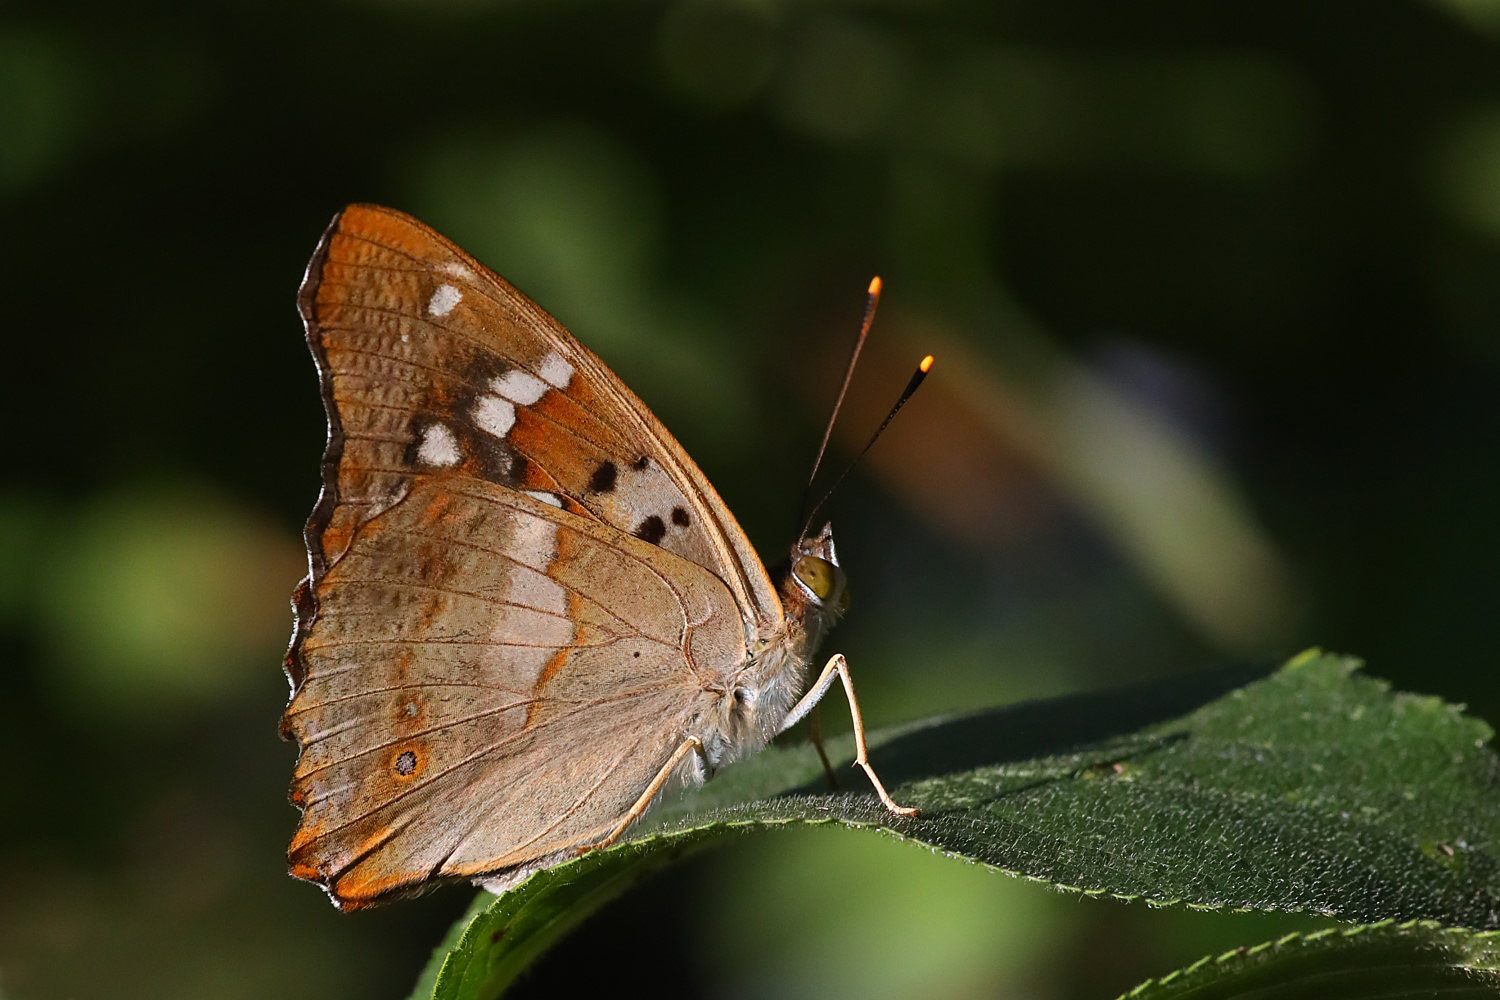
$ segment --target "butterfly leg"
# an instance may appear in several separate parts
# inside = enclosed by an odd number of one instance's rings
[[[617,841],[627,828],[644,814],[655,797],[671,777],[676,768],[689,753],[703,752],[703,744],[698,737],[690,735],[680,744],[637,800],[630,808],[615,827],[602,840],[573,848],[579,854],[608,847]]]
[[[816,705],[807,714],[808,724],[808,739],[815,749],[822,764],[827,782],[830,791],[837,790],[839,786],[837,778],[827,755],[823,740],[820,716]]]
[[[850,672],[844,654],[834,654],[810,690],[789,712],[781,727],[781,732],[799,721],[813,709],[830,688],[836,677],[842,681],[850,709],[856,745],[856,764],[864,770],[883,803],[893,813],[904,816],[917,815],[918,809],[897,804],[891,797],[869,762],[862,718]]]

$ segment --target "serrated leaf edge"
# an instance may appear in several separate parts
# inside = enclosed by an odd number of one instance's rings
[[[1500,941],[1500,931],[1481,931],[1443,924],[1437,921],[1418,919],[1400,922],[1391,919],[1346,928],[1332,927],[1309,932],[1292,932],[1275,939],[1255,945],[1232,949],[1217,955],[1209,955],[1164,976],[1147,979],[1120,996],[1116,1000],[1130,1000],[1141,995],[1146,990],[1169,985],[1184,977],[1198,972],[1209,966],[1225,965],[1267,952],[1310,945],[1332,936],[1351,938],[1378,931],[1390,929],[1403,932],[1417,930],[1444,936],[1458,937],[1468,941]]]

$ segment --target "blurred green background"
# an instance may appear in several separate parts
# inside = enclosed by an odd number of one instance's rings
[[[276,739],[290,593],[303,568],[298,532],[316,493],[324,420],[293,300],[304,265],[331,214],[351,200],[381,201],[422,217],[527,291],[619,371],[700,461],[768,558],[779,555],[870,274],[884,275],[887,296],[838,438],[847,458],[925,351],[939,355],[936,374],[831,507],[856,602],[834,645],[849,655],[871,724],[1283,656],[1313,643],[1366,656],[1372,672],[1500,720],[1492,631],[1500,539],[1500,2],[777,2],[495,2],[487,0],[77,4],[0,9],[0,150],[10,455],[0,503],[0,615],[10,651],[3,704],[10,774],[0,846],[0,993],[8,998],[400,996],[469,893],[460,887],[374,913],[339,916],[316,888],[283,875],[292,748]],[[1262,940],[1296,921],[1161,911],[1063,896],[874,837],[819,830],[746,840],[702,856],[624,897],[540,963],[516,995],[553,995],[598,972],[680,997],[1107,997],[1217,948]],[[848,726],[836,697],[824,724]]]

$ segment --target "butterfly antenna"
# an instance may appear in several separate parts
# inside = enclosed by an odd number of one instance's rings
[[[810,521],[808,505],[813,484],[831,438],[832,431],[851,382],[854,371],[871,327],[883,285],[881,278],[877,275],[871,279],[867,289],[867,300],[859,331],[849,357],[842,383],[825,426],[823,435],[804,489],[800,506],[799,521],[805,513]]]
[[[896,415],[915,393],[927,376],[935,362],[934,356],[929,354],[920,361],[904,389],[868,441],[852,461],[848,463],[832,485],[809,511],[804,522],[799,537],[805,536],[818,510],[822,508],[851,471],[859,463],[890,424]]]

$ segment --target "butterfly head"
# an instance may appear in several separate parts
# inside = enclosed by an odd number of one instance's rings
[[[800,622],[806,631],[816,638],[847,611],[849,596],[846,577],[839,564],[830,525],[826,525],[819,533],[806,536],[793,548],[788,572],[781,586],[781,595],[788,617]]]

